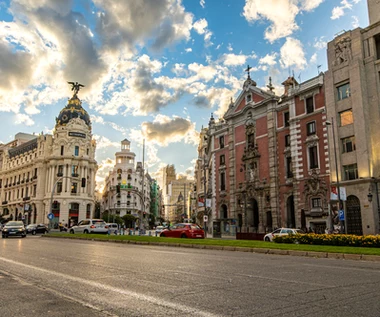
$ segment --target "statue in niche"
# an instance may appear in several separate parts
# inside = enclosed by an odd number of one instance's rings
[[[335,57],[334,66],[340,65],[341,64],[352,59],[351,50],[351,39],[349,38],[344,38],[340,40],[335,44]]]

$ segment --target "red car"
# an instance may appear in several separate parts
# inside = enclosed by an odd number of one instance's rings
[[[203,238],[205,237],[204,232],[200,226],[196,224],[184,223],[180,223],[171,226],[161,232],[160,237],[164,237],[185,238]]]

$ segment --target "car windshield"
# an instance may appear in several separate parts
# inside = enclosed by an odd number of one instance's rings
[[[6,226],[22,226],[24,225],[23,222],[19,221],[11,221],[7,223]]]
[[[202,228],[200,228],[200,226],[196,224],[191,224],[191,229],[194,230],[202,230]]]

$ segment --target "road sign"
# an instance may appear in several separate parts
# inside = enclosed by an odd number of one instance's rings
[[[208,222],[208,216],[206,214],[204,217],[204,222]]]
[[[49,213],[47,216],[48,219],[51,220],[54,218],[54,214],[53,213]]]
[[[340,221],[344,221],[345,219],[344,210],[339,210],[339,219]]]

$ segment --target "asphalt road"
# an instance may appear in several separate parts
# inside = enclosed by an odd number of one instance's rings
[[[225,251],[132,245],[90,241],[45,238],[29,236],[25,239],[18,238],[0,239],[0,316],[191,316],[351,316],[380,317],[380,262],[375,262],[273,255]]]

